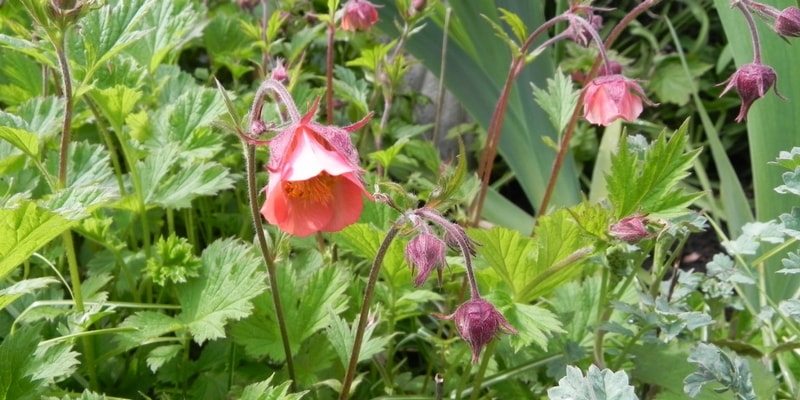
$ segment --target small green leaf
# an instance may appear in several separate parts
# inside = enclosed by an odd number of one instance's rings
[[[134,331],[128,331],[117,334],[117,339],[124,349],[131,349],[140,346],[145,343],[168,333],[176,331],[182,328],[183,324],[176,319],[165,314],[149,311],[142,311],[134,314],[125,319],[120,325],[121,328],[134,328]]]
[[[148,29],[145,35],[127,50],[140,64],[148,66],[150,73],[154,72],[162,62],[169,57],[175,57],[178,50],[192,39],[200,36],[207,20],[203,6],[199,3],[191,1],[157,1],[147,0],[146,6],[153,6],[151,11],[147,13],[141,25],[141,29]]]
[[[775,188],[775,191],[782,194],[787,194],[787,193],[795,195],[800,197],[800,167],[797,167],[794,171],[790,172],[786,172],[782,174],[782,177],[784,184],[779,186]]]
[[[117,131],[121,131],[126,119],[128,115],[132,113],[138,101],[143,96],[142,92],[126,86],[117,85],[110,88],[102,89],[94,89],[89,93],[94,102],[100,110],[103,115],[108,119],[112,127]]]
[[[640,154],[631,151],[629,141],[634,140],[635,137],[620,141],[618,153],[611,159],[611,172],[606,178],[608,187],[609,199],[616,209],[616,217],[620,219],[638,213],[650,213],[667,215],[687,213],[686,207],[702,194],[686,194],[680,183],[687,176],[694,160],[701,149],[686,152],[687,140],[687,123],[684,123],[668,140],[666,131],[662,131],[658,138]]]
[[[147,365],[152,372],[155,373],[166,363],[177,356],[183,348],[183,346],[178,344],[173,345],[166,345],[157,347],[148,353],[146,360]]]
[[[0,291],[0,310],[2,310],[21,296],[34,293],[35,291],[46,287],[51,284],[58,283],[60,282],[56,279],[51,277],[44,277],[40,278],[36,278],[23,280],[1,290]]]
[[[71,227],[72,222],[59,215],[40,207],[29,201],[21,201],[15,209],[0,209],[0,235],[3,239],[0,243],[0,279],[4,278],[17,266],[26,260],[36,251]]]
[[[761,242],[775,243],[775,244],[783,242],[784,235],[781,231],[781,226],[775,221],[767,222],[755,222],[745,224],[742,228],[742,235],[731,241],[726,241],[722,243],[728,252],[735,255],[751,255],[756,254]]]
[[[37,135],[22,129],[12,128],[4,126],[0,126],[0,138],[7,141],[30,157],[36,159],[39,151],[39,144]]]
[[[771,162],[771,164],[776,164],[782,166],[788,170],[793,171],[800,167],[800,147],[794,147],[789,151],[780,151],[779,155],[774,162]]]
[[[536,87],[532,82],[531,84],[536,102],[547,114],[551,122],[559,134],[564,131],[571,117],[577,101],[580,91],[575,89],[570,78],[559,69],[555,73],[553,78],[547,78],[547,90]]]
[[[781,261],[784,268],[777,271],[778,273],[789,274],[800,274],[800,255],[796,252],[791,252],[786,254],[788,258],[781,259]]]
[[[781,312],[786,315],[790,317],[796,321],[800,322],[800,300],[794,299],[786,300],[780,302],[778,307]]]
[[[527,28],[523,22],[520,17],[512,12],[502,8],[498,8],[498,11],[502,14],[500,18],[507,23],[514,33],[516,38],[517,42],[522,43],[527,39],[528,35]]]
[[[549,398],[555,400],[593,400],[597,399],[616,400],[629,400],[638,399],[633,388],[629,383],[627,374],[623,371],[614,372],[608,369],[601,370],[594,365],[590,365],[585,378],[579,368],[567,365],[566,376],[559,380],[559,386],[547,390]]]
[[[657,64],[656,71],[652,74],[652,78],[648,85],[656,94],[659,101],[663,103],[671,103],[683,106],[689,102],[691,94],[696,90],[696,80],[691,78],[697,78],[713,67],[711,65],[692,58],[686,60],[691,77],[688,76],[677,54],[666,57]]]
[[[248,316],[252,311],[251,299],[266,290],[264,273],[258,270],[263,261],[253,252],[252,247],[232,239],[220,239],[209,245],[201,255],[202,265],[200,276],[178,287],[178,296],[184,311],[177,317],[186,324],[195,341],[200,344],[208,340],[225,337],[225,325],[230,320],[237,320]]]
[[[752,377],[748,363],[736,354],[732,357],[712,344],[700,343],[690,351],[688,361],[697,364],[697,371],[684,378],[684,392],[691,397],[696,397],[703,385],[716,381],[724,387],[715,390],[722,393],[730,389],[738,400],[753,400],[757,398],[752,383]]]
[[[331,320],[330,328],[326,331],[326,335],[338,356],[342,366],[347,366],[352,355],[353,345],[355,338],[355,333],[358,323],[358,318],[354,322],[350,328],[345,320],[335,315]],[[373,338],[372,336],[378,323],[368,323],[364,334],[363,341],[358,357],[358,362],[363,361],[368,359],[384,350],[391,336],[381,336]]]
[[[510,336],[510,340],[513,348],[517,351],[532,344],[539,346],[542,350],[547,351],[548,335],[554,333],[561,333],[565,332],[562,328],[561,323],[556,315],[546,309],[533,305],[514,303],[512,308],[503,314],[512,326],[518,331],[518,334]]]
[[[288,393],[291,382],[285,381],[277,386],[272,386],[271,383],[275,375],[273,373],[270,377],[263,381],[251,384],[244,388],[240,396],[235,397],[241,400],[298,400],[304,397],[309,391],[305,391],[294,393]]]

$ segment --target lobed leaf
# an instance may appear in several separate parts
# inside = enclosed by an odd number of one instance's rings
[[[178,286],[178,295],[183,311],[178,317],[188,328],[195,341],[200,344],[209,340],[225,337],[225,326],[229,320],[237,320],[251,315],[253,306],[250,300],[266,290],[264,273],[258,270],[263,261],[253,252],[252,247],[232,239],[219,239],[208,246],[201,255],[200,277]]]
[[[0,209],[0,235],[3,239],[0,243],[0,280],[8,275],[12,270],[30,257],[33,253],[70,228],[73,223],[62,216],[38,206],[30,201],[21,201],[16,208]]]
[[[585,378],[579,368],[567,365],[566,376],[559,380],[559,386],[548,389],[548,395],[550,399],[559,400],[593,400],[597,399],[616,400],[628,400],[637,399],[633,386],[629,385],[627,374],[623,371],[614,372],[608,369],[601,370],[594,365],[590,365]]]

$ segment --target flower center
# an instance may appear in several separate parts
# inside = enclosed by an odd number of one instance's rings
[[[286,181],[282,183],[283,190],[288,197],[294,200],[298,200],[306,202],[311,202],[324,203],[330,201],[333,197],[333,187],[335,183],[335,178],[324,171],[316,176],[307,180],[297,181]]]

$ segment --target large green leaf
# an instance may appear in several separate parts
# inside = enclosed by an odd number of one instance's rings
[[[453,9],[451,33],[443,79],[447,89],[453,93],[476,121],[487,128],[510,65],[510,51],[504,40],[496,36],[494,31],[484,17],[500,24],[498,8],[502,8],[518,15],[530,31],[544,22],[544,2],[504,0],[497,1],[475,0],[448,3]],[[535,103],[530,86],[531,81],[538,87],[545,87],[547,78],[553,76],[554,70],[552,58],[546,52],[522,70],[511,93],[498,150],[525,192],[528,201],[536,207],[543,197],[555,155],[554,151],[544,144],[543,138],[556,139],[556,133],[544,111]],[[439,7],[435,16],[437,23],[429,23],[416,34],[409,38],[407,49],[431,71],[438,75],[442,61],[443,32],[442,25],[444,11]],[[553,195],[551,205],[556,206],[577,204],[580,200],[576,169],[569,154],[560,173]],[[392,6],[388,5],[382,9],[380,28],[388,32],[397,32],[392,22],[398,19],[397,10]]]
[[[0,209],[0,238],[4,238],[0,242],[0,279],[2,279],[39,249],[68,229],[73,223],[53,212],[40,207],[29,201],[22,201],[13,209]]]
[[[191,39],[200,35],[202,30],[206,23],[205,11],[201,3],[186,0],[174,1],[147,1],[154,4],[153,10],[146,15],[142,27],[150,30],[127,51],[141,64],[146,65],[151,73],[166,59],[174,59],[178,50]]]
[[[178,287],[179,297],[183,310],[178,319],[186,324],[195,341],[201,344],[205,341],[225,337],[225,325],[230,320],[237,320],[248,316],[252,311],[252,299],[266,290],[264,273],[258,270],[263,263],[250,246],[232,239],[221,239],[212,243],[202,252],[200,277]]]

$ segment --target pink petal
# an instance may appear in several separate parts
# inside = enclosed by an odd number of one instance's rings
[[[357,171],[357,168],[352,165],[341,155],[333,151],[326,149],[305,127],[301,127],[297,133],[296,145],[289,158],[285,160],[283,173],[287,181],[300,181],[309,179],[318,175],[324,171],[330,175],[335,176]]]
[[[319,230],[327,232],[334,232],[339,231],[356,222],[360,217],[363,207],[363,200],[362,196],[365,192],[363,186],[352,173],[344,176],[337,177],[335,185],[333,189],[333,204],[329,205],[333,211],[330,219],[326,225]]]

